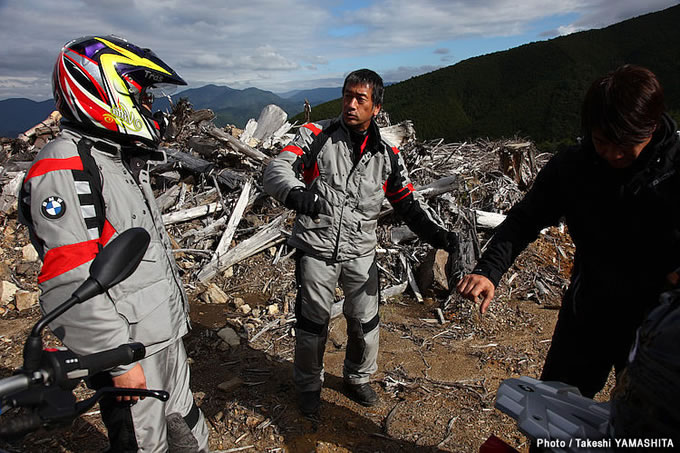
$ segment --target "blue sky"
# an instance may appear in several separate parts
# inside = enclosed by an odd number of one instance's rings
[[[212,83],[239,89],[251,87],[280,92],[298,89],[341,86],[345,75],[354,69],[368,67],[380,73],[387,82],[397,82],[476,56],[583,30],[604,27],[632,17],[677,5],[680,0],[562,0],[555,2],[536,0],[369,0],[358,1],[264,0],[235,1],[205,0],[194,2],[175,0],[119,0],[115,2],[99,0],[0,0],[0,82],[0,99],[15,97],[43,100],[51,98],[50,77],[53,63],[62,45],[73,38],[94,34],[117,34],[140,46],[151,48],[194,87]]]

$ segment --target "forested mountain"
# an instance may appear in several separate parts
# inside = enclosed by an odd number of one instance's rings
[[[23,98],[13,98],[0,101],[0,136],[9,137],[15,137],[19,134],[24,132],[46,118],[54,109],[54,100],[49,100],[38,102]]]
[[[409,119],[413,120],[419,139],[443,138],[449,141],[460,141],[477,137],[501,138],[516,135],[527,136],[550,150],[561,142],[574,142],[579,133],[580,102],[593,79],[626,62],[647,67],[656,73],[665,89],[668,109],[680,120],[680,5],[662,11],[645,15],[601,29],[577,33],[465,60],[454,65],[386,87],[384,107],[394,122]],[[313,120],[335,116],[340,112],[340,99],[314,107],[312,114]]]
[[[202,87],[183,91],[172,96],[174,102],[181,98],[188,98],[195,110],[207,108],[211,109],[216,115],[215,123],[220,126],[228,124],[233,124],[239,127],[244,127],[246,122],[251,118],[257,119],[261,111],[266,105],[275,104],[281,107],[291,116],[303,111],[304,102],[299,102],[294,99],[285,99],[271,92],[253,88],[249,88],[241,90],[231,88],[226,86],[207,85]],[[168,101],[154,103],[154,108],[165,109]]]

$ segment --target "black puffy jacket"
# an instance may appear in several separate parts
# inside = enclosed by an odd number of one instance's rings
[[[584,142],[582,146],[555,155],[539,173],[532,188],[522,200],[511,209],[506,220],[498,227],[494,237],[473,273],[487,276],[496,285],[518,255],[530,242],[536,239],[541,229],[557,224],[563,217],[576,247],[568,303],[572,304],[576,316],[583,320],[599,321],[605,313],[632,326],[638,325],[645,313],[657,303],[658,297],[664,288],[666,275],[680,266],[680,143],[675,122],[665,114],[652,140],[630,168],[614,170],[595,153],[592,143]]]

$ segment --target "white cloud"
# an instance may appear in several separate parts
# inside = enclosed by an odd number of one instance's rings
[[[401,81],[436,70],[441,68],[441,66],[424,65],[424,66],[415,67],[407,66],[401,66],[391,70],[382,72],[382,77],[386,83],[392,83]]]
[[[359,64],[370,65],[373,57],[386,59],[390,55],[392,68],[380,71],[384,74],[411,76],[426,68],[436,68],[439,63],[452,61],[447,42],[461,38],[510,36],[523,33],[540,19],[554,15],[579,14],[575,21],[561,25],[560,33],[604,26],[630,17],[676,4],[678,0],[562,0],[558,3],[539,0],[373,0],[362,3],[360,8],[342,12],[341,2],[320,2],[309,0],[250,0],[246,2],[228,2],[213,0],[189,3],[177,0],[156,0],[152,1],[120,0],[114,3],[101,0],[24,0],[11,2],[0,0],[0,41],[5,43],[0,49],[0,78],[7,81],[9,77],[36,77],[36,82],[16,82],[0,84],[0,99],[11,96],[23,96],[44,100],[51,95],[49,79],[52,65],[61,46],[70,39],[91,34],[117,34],[138,45],[151,48],[191,84],[204,81],[238,87],[248,83],[259,88],[284,90],[305,87],[320,80],[341,80],[345,73]],[[400,52],[410,51],[422,49],[430,58],[410,67],[403,65],[409,59],[399,59]]]

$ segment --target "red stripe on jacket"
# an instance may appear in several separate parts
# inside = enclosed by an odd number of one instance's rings
[[[288,145],[282,149],[281,153],[286,151],[291,152],[299,156],[302,156],[304,152],[303,151],[300,147],[293,145]]]
[[[83,170],[83,165],[79,155],[73,157],[60,159],[58,158],[53,158],[43,159],[35,163],[29,170],[25,178],[25,182],[34,177],[42,175],[52,171],[63,170]]]
[[[312,123],[308,123],[302,126],[303,127],[309,129],[316,137],[322,130]]]
[[[73,244],[66,245],[48,250],[44,257],[42,269],[38,277],[38,283],[42,283],[69,271],[92,260],[99,253],[100,247],[106,245],[116,231],[110,223],[106,220],[100,238]]]
[[[320,174],[317,161],[315,162],[313,167],[303,170],[303,179],[308,186],[317,178]]]
[[[387,183],[383,187],[383,189],[390,202],[395,203],[400,201],[406,197],[410,194],[414,192],[415,189],[410,182],[408,185],[402,188],[395,192],[388,192],[386,187]],[[396,200],[395,197],[399,197]]]

